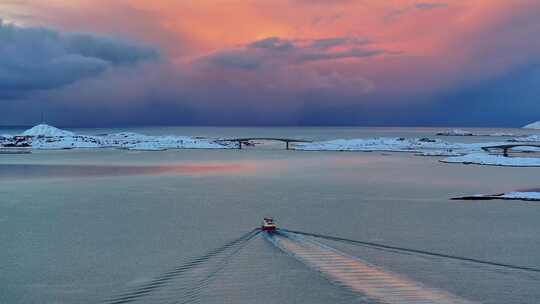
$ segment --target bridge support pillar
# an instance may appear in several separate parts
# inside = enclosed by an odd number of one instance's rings
[[[289,150],[289,141],[286,141],[286,150]]]
[[[508,157],[509,156],[508,151],[507,147],[506,149],[505,147],[503,150],[503,155],[504,157]]]
[[[241,151],[242,147],[242,142],[240,141],[238,141],[238,149],[240,149]]]

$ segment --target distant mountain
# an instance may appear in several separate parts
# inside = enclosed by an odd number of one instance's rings
[[[522,128],[531,129],[540,129],[540,121],[538,121],[533,123],[532,123],[525,126]]]
[[[29,136],[56,136],[60,137],[67,136],[73,136],[76,135],[72,132],[64,130],[59,129],[55,127],[45,124],[39,124],[25,131],[22,135]]]

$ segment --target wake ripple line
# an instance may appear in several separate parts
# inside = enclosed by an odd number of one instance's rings
[[[283,229],[278,229],[281,231],[330,240],[336,241],[378,249],[394,250],[398,253],[412,253],[437,257],[451,259],[492,266],[502,267],[512,269],[540,273],[540,268],[508,264],[465,257],[435,252],[428,251],[381,244],[371,242],[361,241],[338,237],[305,232]]]
[[[258,228],[257,231],[248,237],[233,251],[221,260],[220,260],[217,268],[206,276],[206,277],[198,282],[197,287],[190,289],[187,294],[181,297],[180,299],[189,298],[182,302],[178,300],[172,303],[174,304],[181,303],[183,304],[190,303],[199,299],[201,290],[207,287],[216,276],[218,274],[222,271],[234,256],[249,243],[249,242],[261,232]]]
[[[222,246],[208,252],[202,256],[194,259],[189,262],[179,266],[170,271],[163,274],[140,286],[134,290],[120,295],[106,301],[103,303],[112,304],[124,304],[133,302],[153,292],[162,287],[170,281],[176,278],[190,270],[204,263],[205,263],[213,257],[219,255],[235,245],[241,244],[247,241],[260,232],[260,229],[254,229],[235,239],[228,242]]]
[[[271,234],[266,234],[266,238],[284,252],[291,255],[307,266],[320,272],[323,276],[336,285],[344,287],[351,291],[383,303],[392,304],[469,304],[475,303],[444,291],[425,286],[420,283],[371,265],[361,260],[318,242],[301,236],[282,232]]]

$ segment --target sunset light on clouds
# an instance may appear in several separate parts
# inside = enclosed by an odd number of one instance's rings
[[[540,0],[0,0],[0,245],[0,303],[204,303],[282,303],[491,304],[538,303],[540,272],[540,184]]]
[[[534,38],[540,35],[540,5],[539,1],[465,0],[446,1],[294,0],[261,1],[253,0],[174,1],[166,0],[147,1],[127,0],[105,1],[77,0],[1,0],[0,15],[4,20],[0,32],[0,39],[8,41],[0,47],[0,100],[5,110],[0,116],[4,124],[33,124],[41,111],[48,112],[51,120],[64,125],[162,124],[251,125],[438,125],[457,124],[480,126],[493,125],[515,126],[539,117],[540,42]],[[14,116],[23,107],[26,115]],[[20,79],[29,72],[32,79]]]

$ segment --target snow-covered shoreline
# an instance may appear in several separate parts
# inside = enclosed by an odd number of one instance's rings
[[[489,146],[497,146],[506,145],[510,142],[529,144],[540,139],[536,134],[526,137],[516,137],[506,141],[466,143],[450,142],[435,138],[413,138],[391,137],[344,139],[314,142],[297,143],[291,146],[290,150],[305,151],[397,152],[413,153],[418,156],[447,157],[439,160],[445,163],[456,163],[501,166],[528,167],[540,167],[540,157],[507,157],[500,155],[488,154],[483,148]],[[59,129],[42,123],[17,135],[0,135],[0,148],[16,148],[46,150],[75,149],[93,149],[108,148],[147,151],[159,151],[171,149],[238,149],[238,143],[233,141],[187,136],[168,135],[158,136],[152,136],[129,132],[124,132],[100,135],[85,135]],[[511,150],[518,152],[529,152],[536,153],[540,152],[540,147],[516,147]]]
[[[540,157],[506,157],[502,155],[494,155],[481,152],[472,153],[461,156],[450,157],[440,160],[441,162],[446,163],[476,164],[477,165],[504,166],[515,167],[540,167]]]
[[[458,143],[443,141],[439,139],[423,138],[392,138],[383,137],[379,138],[357,139],[340,139],[328,141],[305,143],[301,143],[294,145],[292,149],[304,151],[345,151],[368,152],[378,151],[381,152],[404,152],[415,153],[422,156],[451,156],[462,155],[482,151],[482,147],[506,144],[506,142],[462,143]]]
[[[540,157],[506,157],[502,155],[497,155],[489,154],[481,148],[492,146],[508,145],[507,141],[501,142],[459,143],[443,141],[439,139],[423,138],[372,138],[370,139],[341,139],[328,141],[296,144],[292,149],[304,151],[329,151],[380,152],[405,152],[414,153],[418,156],[447,157],[439,160],[444,163],[455,163],[500,166],[525,167],[540,167]],[[516,147],[511,150],[517,152],[540,152],[540,148],[534,147]],[[522,144],[531,144],[526,141]]]
[[[515,191],[513,192],[504,193],[496,194],[479,194],[467,196],[452,198],[452,200],[508,200],[512,200],[535,201],[540,201],[540,192],[531,192]]]
[[[540,142],[540,135],[530,135],[526,136],[522,136],[513,138],[508,140],[508,141],[513,142]]]
[[[25,131],[19,135],[4,135],[0,136],[0,147],[27,148],[45,150],[76,149],[87,148],[112,148],[147,151],[158,151],[170,149],[226,149],[235,148],[232,144],[204,138],[168,135],[162,136],[152,136],[129,132],[125,132],[96,136],[98,135],[83,135],[60,129],[44,124],[41,124]]]
[[[487,134],[475,133],[471,131],[468,131],[460,129],[452,129],[450,130],[440,131],[435,134],[438,136],[472,136],[493,137],[512,137],[517,136],[513,133],[499,132]]]

